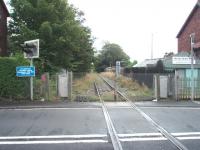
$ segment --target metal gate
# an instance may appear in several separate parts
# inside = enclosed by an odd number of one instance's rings
[[[178,79],[177,80],[177,97],[179,100],[186,99],[190,99],[191,97],[192,81],[193,80],[185,78],[180,79],[182,78]],[[195,79],[194,82],[194,99],[200,99],[200,79]]]
[[[161,77],[160,75],[160,98],[168,98],[168,76],[166,76],[162,75]]]

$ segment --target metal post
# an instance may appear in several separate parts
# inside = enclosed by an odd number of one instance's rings
[[[50,100],[50,77],[48,71],[46,74],[46,90],[47,96],[47,100]]]
[[[68,85],[68,96],[69,100],[73,101],[72,100],[72,85],[73,79],[73,75],[72,71],[69,72]]]
[[[33,100],[33,77],[30,77],[30,98],[32,102]],[[30,58],[30,66],[33,66],[33,58]]]
[[[117,76],[115,76],[114,87],[114,100],[117,101],[117,82],[116,84],[117,80]]]
[[[193,32],[190,36],[191,40],[191,101],[195,100],[194,99],[194,54],[193,50],[194,42],[195,35]]]
[[[179,83],[178,85],[179,80],[178,82],[177,70],[175,70],[174,83],[175,81],[175,98],[177,102],[179,99],[178,95],[179,95],[178,91]]]

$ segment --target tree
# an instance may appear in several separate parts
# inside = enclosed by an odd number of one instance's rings
[[[36,63],[43,71],[49,71],[56,68],[66,68],[73,71],[82,71],[84,72],[89,70],[94,56],[92,45],[93,45],[93,40],[91,37],[91,32],[89,28],[84,26],[83,25],[84,18],[83,17],[84,13],[80,11],[72,6],[68,4],[67,0],[11,0],[10,4],[12,8],[11,16],[11,20],[9,24],[10,42],[10,49],[14,52],[19,52],[20,48],[19,45],[25,41],[40,38],[40,57]]]
[[[164,58],[171,57],[175,54],[172,52],[167,52],[164,54]]]
[[[131,64],[130,59],[130,58],[123,50],[118,44],[112,43],[105,43],[105,44],[102,48],[102,50],[101,50],[99,55],[97,56],[96,65],[95,64],[97,72],[104,71],[106,67],[110,67],[115,66],[116,61],[121,61],[121,66],[127,66]]]

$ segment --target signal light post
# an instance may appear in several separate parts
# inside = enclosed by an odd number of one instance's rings
[[[25,41],[24,44],[19,45],[21,46],[23,51],[24,51],[24,58],[26,58],[30,59],[30,67],[33,67],[33,59],[35,58],[39,58],[39,39],[35,39],[37,40]],[[33,100],[33,76],[30,76],[30,99]]]
[[[30,80],[30,98],[32,102],[33,100],[33,77],[31,75]],[[33,60],[34,59],[30,58],[30,66],[33,66]]]

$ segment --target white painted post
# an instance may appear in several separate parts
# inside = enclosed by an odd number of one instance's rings
[[[30,77],[30,98],[32,102],[33,100],[33,77]],[[33,66],[33,58],[30,58],[30,66]]]

